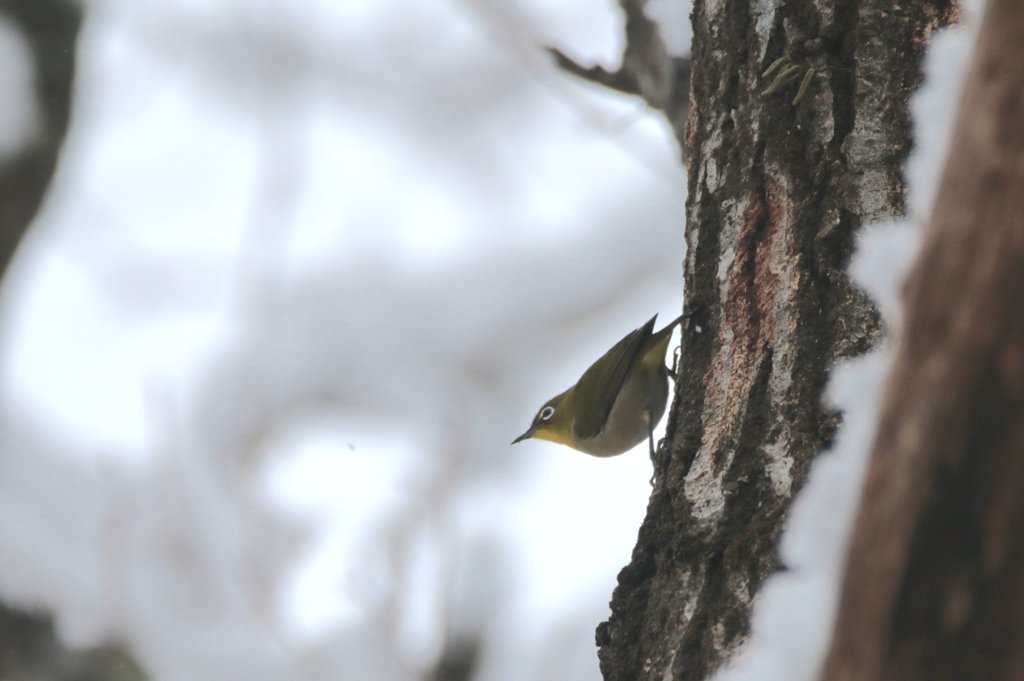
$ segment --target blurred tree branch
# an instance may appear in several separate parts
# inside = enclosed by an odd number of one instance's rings
[[[20,28],[31,47],[36,71],[35,89],[39,101],[40,133],[34,143],[19,154],[0,163],[0,273],[5,272],[22,237],[37,213],[52,177],[67,130],[70,115],[77,35],[81,21],[81,10],[78,4],[69,0],[1,0],[0,11]]]
[[[5,273],[22,238],[38,212],[53,175],[67,131],[71,110],[77,39],[82,17],[80,5],[69,0],[0,0],[0,12],[20,29],[31,48],[35,71],[35,90],[39,105],[39,133],[34,142],[17,155],[0,163],[0,273]],[[46,615],[22,613],[0,605],[0,676],[7,681],[42,679],[85,681],[135,681],[145,677],[140,669],[117,647],[106,646],[85,651],[70,651],[56,640],[51,619]]]
[[[683,128],[689,113],[690,77],[690,59],[685,57],[674,57],[669,54],[657,23],[644,14],[645,0],[619,0],[626,17],[625,32],[625,45],[621,64],[617,70],[610,71],[601,66],[584,66],[556,47],[548,47],[558,66],[567,72],[581,78],[624,93],[642,97],[649,106],[664,113],[674,130],[685,155]]]
[[[1024,449],[1024,192],[1024,5],[1010,0],[990,0],[980,31],[943,176],[921,256],[906,286],[906,328],[891,376],[848,557],[832,646],[822,678],[837,681],[956,679],[1020,679],[1024,673],[1024,476],[1021,454]]]
[[[84,650],[70,650],[59,643],[54,635],[53,624],[50,617],[37,613],[30,614],[2,608],[0,612],[0,677],[7,681],[34,681],[42,679],[49,681],[142,681],[146,676],[127,655],[115,646],[105,646]]]
[[[654,461],[656,482],[630,564],[620,572],[609,619],[596,631],[605,681],[704,680],[741,648],[748,636],[753,600],[764,580],[781,567],[776,547],[793,498],[803,485],[813,456],[830,446],[841,417],[821,402],[829,371],[839,359],[864,353],[880,335],[878,316],[871,302],[849,279],[846,268],[860,225],[900,217],[904,210],[903,164],[912,145],[908,97],[921,80],[921,58],[931,32],[955,18],[950,0],[911,0],[896,6],[886,0],[821,4],[695,1],[693,11],[691,107],[687,124],[673,126],[688,152],[685,283],[688,305],[699,311],[683,333],[681,367],[664,447]],[[783,56],[802,73],[770,96],[761,95],[772,83],[761,75]],[[649,81],[662,78],[656,65]]]

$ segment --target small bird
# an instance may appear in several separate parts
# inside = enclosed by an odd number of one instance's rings
[[[644,325],[628,334],[588,368],[574,386],[547,401],[537,413],[529,429],[511,444],[530,438],[549,440],[598,457],[609,457],[621,454],[648,438],[652,458],[654,453],[653,430],[664,414],[668,395],[668,377],[672,374],[665,365],[665,357],[673,328],[689,315],[685,313],[657,332],[653,331],[657,314]]]

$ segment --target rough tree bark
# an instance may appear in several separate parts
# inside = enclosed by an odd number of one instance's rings
[[[905,290],[906,325],[889,385],[846,568],[835,632],[823,678],[832,681],[955,679],[1011,681],[1024,678],[1024,130],[1024,1],[991,0],[984,17],[924,249]]]
[[[880,332],[877,316],[869,301],[851,284],[844,270],[859,225],[902,215],[904,199],[902,165],[912,144],[907,99],[920,80],[920,59],[932,30],[954,18],[953,0],[848,0],[844,1],[696,0],[692,16],[694,35],[688,121],[685,134],[678,111],[665,110],[688,154],[687,251],[684,274],[688,305],[697,311],[683,335],[683,360],[664,447],[655,460],[656,482],[631,563],[620,573],[609,620],[597,629],[601,668],[606,681],[648,679],[703,680],[746,641],[753,596],[764,579],[780,567],[775,547],[793,495],[802,485],[813,454],[829,446],[840,417],[819,401],[830,369],[837,359],[865,352]],[[563,64],[569,70],[599,81],[610,72]],[[635,7],[642,13],[643,0],[623,1],[637,37]],[[780,72],[793,79],[769,95],[763,95]],[[657,52],[627,45],[623,69],[630,66],[629,56]],[[789,59],[767,78],[760,75],[781,56]],[[646,82],[635,74],[617,84]],[[793,102],[805,80],[807,94]]]

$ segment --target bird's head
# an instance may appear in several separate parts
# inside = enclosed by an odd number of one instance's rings
[[[572,433],[573,416],[572,411],[572,387],[570,389],[550,399],[540,408],[527,431],[515,439],[512,444],[528,439],[542,439],[569,446],[576,447]]]

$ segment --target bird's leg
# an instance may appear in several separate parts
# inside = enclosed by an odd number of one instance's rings
[[[645,416],[648,426],[649,440],[650,458],[652,465],[652,474],[649,483],[653,488],[655,482],[657,466],[655,456],[655,449],[653,436],[654,424],[653,420],[650,416],[650,412],[645,412]]]
[[[681,344],[673,350],[673,363],[671,369],[667,369],[668,375],[672,378],[674,382],[678,382],[678,367],[681,354]]]
[[[674,381],[678,381],[678,370],[679,360],[681,353],[681,346],[682,340],[681,338],[680,345],[676,346],[673,352],[673,361],[671,369],[666,369],[668,374]],[[698,306],[691,306],[688,310],[684,310],[684,314],[682,316],[682,321],[689,321],[698,310]]]

